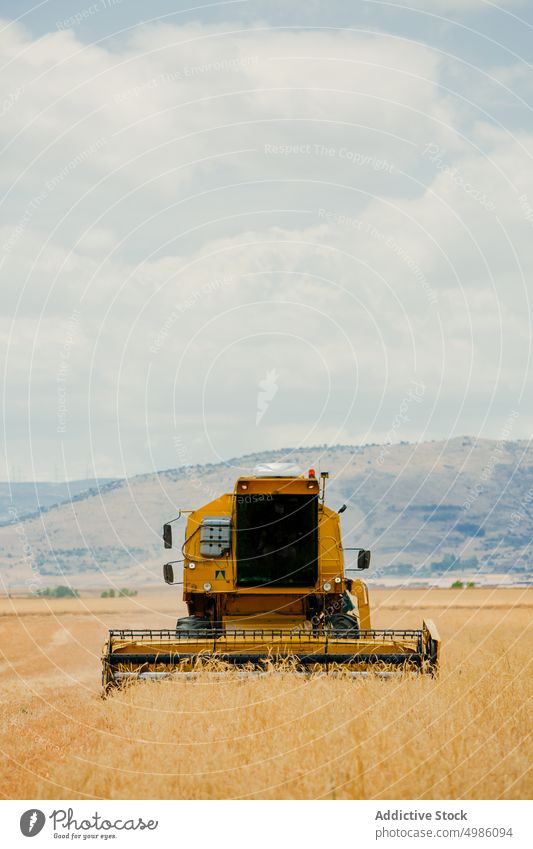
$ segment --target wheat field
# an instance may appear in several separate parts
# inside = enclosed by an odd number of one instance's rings
[[[531,698],[532,694],[531,653],[533,590],[512,589],[420,590],[391,589],[372,591],[375,627],[416,627],[424,617],[434,618],[443,639],[442,671],[439,679],[349,680],[321,677],[306,679],[290,676],[242,680],[202,678],[186,682],[148,682],[131,686],[104,700],[99,696],[100,648],[108,627],[170,627],[176,618],[174,595],[144,594],[134,599],[0,600],[0,762],[0,792],[3,798],[46,799],[286,798],[291,799],[518,799],[532,797]]]

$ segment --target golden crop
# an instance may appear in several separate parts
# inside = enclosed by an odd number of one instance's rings
[[[102,701],[99,692],[99,651],[107,626],[167,626],[175,617],[168,601],[141,595],[137,600],[84,600],[55,603],[36,600],[0,603],[1,668],[1,794],[7,798],[420,798],[425,799],[530,798],[532,789],[531,702],[531,630],[532,590],[467,590],[392,590],[372,592],[376,626],[418,626],[425,614],[436,621],[443,639],[443,664],[440,679],[354,680],[284,676],[239,681],[234,678],[212,681],[207,675],[193,682],[158,682],[133,685]]]

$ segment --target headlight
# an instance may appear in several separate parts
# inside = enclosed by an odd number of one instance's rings
[[[323,586],[323,590],[328,593],[331,589],[331,585],[329,582],[325,582]]]
[[[341,582],[341,578],[337,576],[334,580],[335,584],[340,584]]]
[[[192,563],[189,563],[189,569],[194,570],[196,568],[196,564],[194,562],[190,562]]]
[[[211,583],[207,582],[203,584],[203,588],[206,593],[207,592],[211,591],[212,587]]]

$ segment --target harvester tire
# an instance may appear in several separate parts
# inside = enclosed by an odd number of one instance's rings
[[[334,614],[328,617],[328,623],[333,630],[338,631],[346,632],[345,637],[357,637],[359,634],[359,622],[355,616],[344,613],[337,613],[339,614]]]
[[[193,615],[178,619],[176,625],[176,631],[212,630],[212,626],[210,620],[206,618],[203,618]]]

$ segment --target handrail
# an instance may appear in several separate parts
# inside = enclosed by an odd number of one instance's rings
[[[280,629],[233,629],[225,631],[213,629],[201,629],[181,630],[177,631],[172,629],[114,629],[109,631],[110,638],[151,640],[158,639],[167,639],[171,641],[198,639],[240,639],[249,637],[258,638],[279,638],[294,642],[306,640],[310,641],[323,638],[336,639],[360,640],[371,639],[420,638],[423,633],[421,629],[369,629],[352,632],[345,630],[333,629],[325,630],[320,633],[315,633],[311,630],[303,630],[299,631]]]

